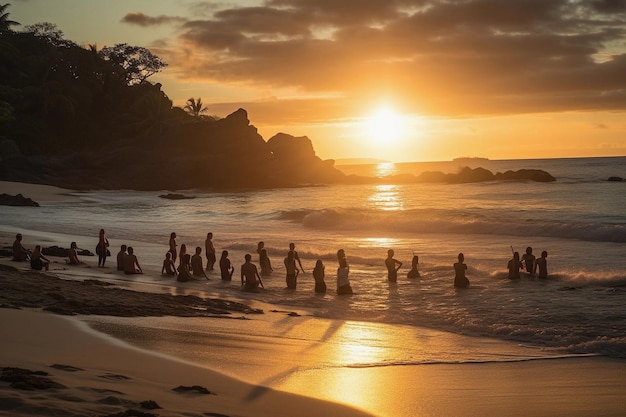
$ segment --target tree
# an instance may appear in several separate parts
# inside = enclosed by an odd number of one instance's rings
[[[13,21],[9,19],[9,14],[6,10],[10,4],[6,3],[8,4],[0,5],[0,33],[3,33],[11,31],[11,26],[17,25],[21,25],[17,22]]]
[[[117,44],[112,47],[105,47],[100,51],[100,55],[106,60],[118,66],[125,78],[128,85],[142,84],[149,77],[159,72],[168,65],[167,63],[157,56],[151,53],[148,49],[123,43],[124,44]]]
[[[201,113],[208,111],[207,107],[203,107],[202,99],[200,98],[195,99],[193,98],[189,98],[186,103],[187,103],[184,108],[185,112],[186,111],[193,116],[197,118],[199,118]]]
[[[64,34],[54,23],[46,22],[42,22],[26,26],[24,29],[24,33],[29,33],[36,37],[44,39],[49,44],[56,47],[66,47],[77,46],[74,42],[64,39]]]

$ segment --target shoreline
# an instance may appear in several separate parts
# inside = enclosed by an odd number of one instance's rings
[[[592,415],[621,416],[626,409],[622,404],[622,388],[626,383],[626,361],[601,357],[550,358],[537,351],[538,360],[525,360],[528,349],[501,342],[392,325],[322,319],[308,315],[290,316],[284,311],[251,316],[248,320],[219,320],[212,317],[140,316],[80,315],[72,317],[58,317],[47,313],[0,308],[0,321],[5,337],[0,341],[3,357],[2,367],[14,366],[51,373],[55,380],[75,390],[71,396],[83,398],[82,404],[100,401],[95,396],[83,399],[85,385],[101,379],[101,375],[120,375],[142,381],[139,388],[126,379],[107,382],[108,388],[94,387],[125,393],[113,395],[116,410],[137,406],[138,401],[153,399],[168,412],[157,410],[159,415],[192,415],[206,405],[199,394],[170,394],[171,388],[180,385],[202,385],[219,395],[209,397],[213,408],[202,410],[209,415],[272,416],[307,415],[319,415],[323,407],[330,407],[327,415],[389,417],[479,415],[483,417],[507,415],[517,417],[561,416],[580,417]],[[94,306],[110,302],[101,293],[116,290],[110,286],[60,279],[49,286],[45,283],[48,274],[36,272],[12,272],[3,270],[0,274],[6,294],[10,286],[6,281],[12,279],[19,283],[12,291],[29,305],[28,309],[37,308],[37,301],[29,300],[27,294],[45,296],[55,287],[54,295],[77,307],[76,299],[82,298]],[[464,363],[402,364],[402,355],[416,355],[419,350],[406,353],[409,348],[430,351],[490,351],[496,359],[504,346],[512,361]],[[160,301],[159,294],[121,290],[126,293],[112,309],[120,308],[119,303],[136,304],[146,296]],[[55,392],[45,396],[59,407],[64,407],[66,394]],[[72,373],[69,381],[67,371],[50,369],[52,363],[86,370]],[[29,398],[20,394],[20,405],[32,411],[20,414],[13,410],[12,415],[33,415]],[[0,409],[16,403],[0,399]],[[311,413],[306,415],[300,408],[305,402]],[[131,396],[133,401],[121,401]],[[2,390],[10,390],[2,383]]]

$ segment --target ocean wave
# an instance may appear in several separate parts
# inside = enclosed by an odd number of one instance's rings
[[[416,234],[431,233],[480,234],[518,236],[538,236],[601,242],[626,243],[626,224],[618,223],[603,223],[591,221],[586,222],[551,219],[520,221],[513,221],[509,218],[499,218],[484,213],[458,210],[419,209],[400,211],[390,211],[367,209],[324,209],[320,210],[304,210],[282,211],[278,216],[278,220],[284,220],[302,224],[305,227],[314,229],[344,231],[383,231],[387,233],[412,233]]]

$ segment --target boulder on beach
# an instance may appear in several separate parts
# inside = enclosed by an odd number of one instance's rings
[[[607,181],[612,182],[623,182],[624,180],[623,178],[615,176],[612,176],[608,178]]]

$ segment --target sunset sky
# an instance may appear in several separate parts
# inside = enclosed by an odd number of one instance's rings
[[[170,64],[161,74],[151,77],[179,107],[190,97],[201,97],[212,115],[225,116],[243,106],[265,140],[279,132],[310,137],[320,158],[377,158],[395,161],[447,160],[465,155],[503,159],[626,155],[626,0],[234,0],[230,1],[152,0],[12,0],[7,12],[23,26],[39,22],[54,22],[70,41],[102,47],[122,42],[146,47]]]

